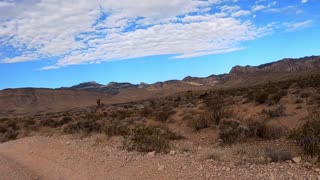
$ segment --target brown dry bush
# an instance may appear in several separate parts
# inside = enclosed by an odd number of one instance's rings
[[[16,139],[19,134],[20,127],[17,124],[13,119],[1,119],[0,122],[0,142],[5,142],[7,141]]]
[[[215,96],[215,97],[208,98],[204,101],[207,107],[202,116],[206,118],[209,124],[211,123],[215,125],[219,125],[221,120],[223,119],[230,118],[234,117],[236,114],[233,110],[228,107],[229,104],[227,104],[232,102],[228,101],[222,99],[226,99],[226,97],[219,97]]]
[[[270,123],[270,120],[265,120],[261,122],[251,122],[248,124],[249,132],[249,136],[252,137],[259,138],[265,140],[276,139],[286,135],[287,131],[285,126],[281,126],[273,123]]]
[[[320,113],[312,115],[311,115],[307,123],[306,123],[300,128],[292,132],[293,133],[289,136],[292,138],[296,140],[298,144],[302,147],[305,153],[309,155],[316,156],[320,157]]]
[[[268,94],[265,92],[259,92],[254,95],[254,99],[257,103],[262,104],[263,104],[268,100],[269,94]]]
[[[157,121],[166,122],[168,118],[176,113],[176,111],[170,108],[163,108],[157,111],[154,111],[153,115],[155,120]]]
[[[270,118],[280,117],[284,115],[285,107],[283,105],[280,105],[276,106],[266,110],[267,109],[263,109],[261,113],[265,115]]]
[[[248,131],[249,129],[245,126],[240,125],[240,122],[236,120],[230,119],[226,119],[222,121],[221,122],[219,128],[219,137],[222,141],[223,143],[228,144],[234,143],[238,141],[243,141],[248,135]]]
[[[293,157],[293,156],[292,152],[291,152],[287,150],[277,150],[269,148],[266,148],[265,151],[266,156],[270,158],[271,160],[271,162],[282,162],[287,160],[291,160]]]
[[[128,135],[130,130],[129,130],[128,126],[122,124],[118,121],[114,120],[111,120],[109,121],[103,125],[102,130],[106,135],[110,137],[115,136],[119,136],[117,135],[124,136]]]
[[[153,151],[160,152],[167,152],[169,148],[169,140],[161,134],[161,130],[159,128],[141,127],[137,127],[131,131],[129,136],[124,142],[124,147],[128,150],[135,150],[141,152],[149,152]]]
[[[65,133],[74,134],[76,133],[87,134],[101,132],[102,130],[102,125],[99,123],[93,121],[87,120],[80,120],[77,122],[73,122],[75,123],[68,124],[63,128],[63,132]]]
[[[206,128],[210,127],[209,126],[209,122],[207,118],[206,119],[205,114],[202,114],[202,115],[189,118],[187,123],[189,124],[187,125],[196,131]]]

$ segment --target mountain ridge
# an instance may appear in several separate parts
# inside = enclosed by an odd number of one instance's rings
[[[154,90],[168,86],[172,85],[199,86],[208,86],[213,87],[226,81],[233,78],[240,78],[244,76],[249,76],[254,74],[281,73],[289,73],[296,72],[313,69],[320,69],[320,56],[308,56],[300,58],[285,58],[280,60],[255,66],[246,65],[248,66],[234,66],[228,73],[216,75],[215,74],[205,77],[196,77],[188,76],[180,80],[169,80],[161,82],[161,81],[149,84],[142,82],[139,84],[134,84],[126,82],[111,82],[106,85],[99,84],[93,81],[89,82],[81,83],[67,88],[65,89],[82,90],[101,92],[105,92],[111,95],[118,94],[121,90],[126,89],[137,89],[141,88],[145,89]]]

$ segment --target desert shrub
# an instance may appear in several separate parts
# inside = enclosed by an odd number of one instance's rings
[[[127,126],[123,125],[119,122],[115,120],[111,120],[106,123],[105,124],[103,128],[103,132],[108,136],[110,137],[113,136],[119,135],[123,136],[128,135],[129,131],[129,128]]]
[[[208,122],[209,122],[207,118],[203,115],[199,115],[201,116],[197,116],[189,119],[188,122],[188,126],[192,128],[197,131],[205,128],[208,128],[209,126]]]
[[[130,117],[134,114],[133,113],[132,111],[127,109],[120,108],[115,110],[114,110],[110,112],[109,116],[114,119],[122,120],[128,117]],[[103,119],[101,116],[99,119]]]
[[[262,104],[264,104],[268,99],[269,95],[267,93],[263,92],[259,92],[254,95],[254,99],[257,103]]]
[[[288,160],[291,160],[293,158],[293,154],[289,151],[285,150],[279,150],[268,148],[266,148],[265,151],[266,156],[270,158],[272,162],[280,162]]]
[[[306,154],[316,156],[320,156],[320,114],[314,114],[316,115],[311,115],[311,116],[307,123],[306,123],[300,128],[294,131],[293,132],[290,137],[296,140],[297,142],[303,149]]]
[[[30,127],[31,126],[36,124],[36,121],[32,119],[25,119],[23,120],[22,121],[22,126],[26,128]]]
[[[153,115],[156,121],[160,121],[163,122],[167,121],[168,118],[172,115],[176,113],[177,112],[173,110],[168,108],[164,108],[160,110],[153,113]]]
[[[161,134],[161,130],[159,128],[141,127],[137,127],[131,131],[129,137],[124,142],[124,146],[125,146],[127,150],[135,150],[141,152],[149,152],[153,151],[160,152],[167,152],[169,148],[169,141],[166,137]]]
[[[68,116],[66,116],[59,120],[47,119],[41,120],[39,124],[42,126],[44,126],[54,128],[60,127],[64,125],[65,124],[70,123],[68,122],[72,121],[72,118]]]
[[[142,117],[146,117],[146,118],[151,116],[153,111],[153,109],[149,107],[145,106],[140,110],[140,114]]]
[[[203,112],[202,117],[205,119],[207,119],[208,123],[211,123],[215,125],[219,125],[219,124],[222,119],[233,118],[231,117],[235,116],[235,112],[226,105],[228,105],[227,102],[222,99],[222,97],[213,97],[215,98],[210,98],[205,100],[205,103],[207,107],[205,111]]]
[[[162,124],[161,125],[157,125],[149,126],[149,128],[154,129],[158,129],[160,133],[160,135],[166,139],[171,140],[179,140],[185,138],[182,135],[175,133],[171,131],[170,130],[168,127]]]
[[[279,105],[277,106],[276,106],[272,108],[265,110],[267,109],[263,109],[261,113],[266,115],[270,118],[280,117],[284,115],[285,107],[283,105]]]
[[[4,133],[0,133],[0,142],[4,142],[12,140],[15,140],[19,134],[19,132],[15,130],[11,129],[7,129]]]
[[[270,121],[264,120],[266,121],[258,122],[252,122],[248,124],[249,132],[249,136],[266,140],[275,139],[279,138],[286,134],[286,127],[270,123]]]
[[[20,127],[12,119],[8,119],[6,120],[0,121],[0,142],[5,142],[7,141],[16,139],[19,134],[19,131]]]
[[[270,99],[273,104],[278,103],[283,97],[287,95],[287,91],[285,90],[281,90],[275,93],[276,94],[271,95]]]
[[[72,134],[77,133],[83,133],[87,134],[95,132],[101,132],[102,130],[102,125],[96,122],[94,122],[87,120],[81,120],[79,121],[71,124],[67,124],[63,129],[63,132]]]
[[[219,128],[219,137],[222,141],[222,142],[226,144],[230,144],[235,142],[241,139],[246,137],[248,132],[248,128],[244,126],[240,126],[240,125],[239,121],[230,119],[226,120],[221,121]]]
[[[303,102],[303,99],[299,97],[295,100],[296,105],[297,104],[299,104]]]

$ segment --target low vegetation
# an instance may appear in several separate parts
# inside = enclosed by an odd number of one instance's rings
[[[167,97],[151,99],[135,102],[112,105],[105,105],[99,101],[93,101],[94,106],[81,111],[40,114],[32,117],[0,119],[0,143],[26,136],[35,132],[40,133],[45,131],[63,134],[79,134],[84,137],[96,134],[104,134],[108,138],[115,136],[123,136],[123,147],[128,150],[143,152],[169,152],[173,141],[184,138],[178,134],[176,128],[187,128],[186,133],[213,133],[217,132],[223,145],[255,141],[270,141],[284,137],[291,133],[291,137],[300,145],[306,154],[320,157],[320,114],[312,115],[306,124],[292,133],[289,128],[279,123],[282,118],[289,117],[293,109],[299,109],[299,113],[310,109],[314,112],[319,111],[320,103],[319,95],[320,90],[319,79],[320,75],[315,75],[311,77],[303,77],[280,82],[269,83],[248,87],[200,92],[188,92],[177,94]],[[293,157],[289,152],[266,149],[265,154],[274,162],[289,160]],[[289,107],[288,103],[293,104],[294,108]],[[248,114],[252,114],[249,119]]]
[[[311,115],[311,116],[307,123],[303,125],[303,126],[292,133],[291,138],[295,139],[297,142],[302,148],[306,154],[314,156],[317,156],[319,161],[320,153],[320,115],[318,112],[317,114]]]

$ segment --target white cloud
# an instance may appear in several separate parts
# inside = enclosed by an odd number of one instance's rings
[[[231,14],[232,17],[237,17],[250,15],[252,13],[250,11],[240,10]]]
[[[301,4],[302,2],[303,4],[308,2],[308,0],[301,0]]]
[[[261,37],[270,31],[270,27],[257,27],[249,20],[243,20],[237,17],[249,15],[249,11],[242,10],[240,6],[221,6],[221,3],[228,1],[233,2],[235,0],[172,0],[168,1],[150,0],[143,3],[139,0],[100,0],[94,1],[78,0],[76,7],[73,0],[32,0],[28,1],[18,1],[6,2],[6,8],[9,4],[15,8],[10,9],[10,13],[0,13],[0,46],[11,46],[17,51],[17,55],[0,60],[4,63],[10,63],[21,62],[51,58],[58,59],[55,63],[42,69],[53,69],[74,64],[93,63],[139,57],[170,54],[177,58],[182,58],[229,52],[242,49],[239,43]],[[221,12],[212,14],[208,13],[212,5],[221,7]],[[102,13],[106,13],[106,18],[100,18]]]
[[[253,6],[252,10],[255,11],[264,10],[262,9],[268,8],[266,6],[262,5],[255,5],[257,6]]]
[[[289,31],[293,31],[304,28],[309,27],[312,25],[313,21],[311,20],[304,20],[306,21],[291,23],[286,23],[283,25],[287,26],[287,30]]]
[[[260,5],[262,4],[257,5],[254,5],[252,8],[253,11],[256,12],[254,11],[259,11],[265,9],[270,8],[277,5],[277,2],[275,1],[271,2],[269,4],[265,5]],[[260,2],[264,2],[264,0],[262,1],[258,1],[260,4]],[[257,4],[257,2],[255,3]]]

